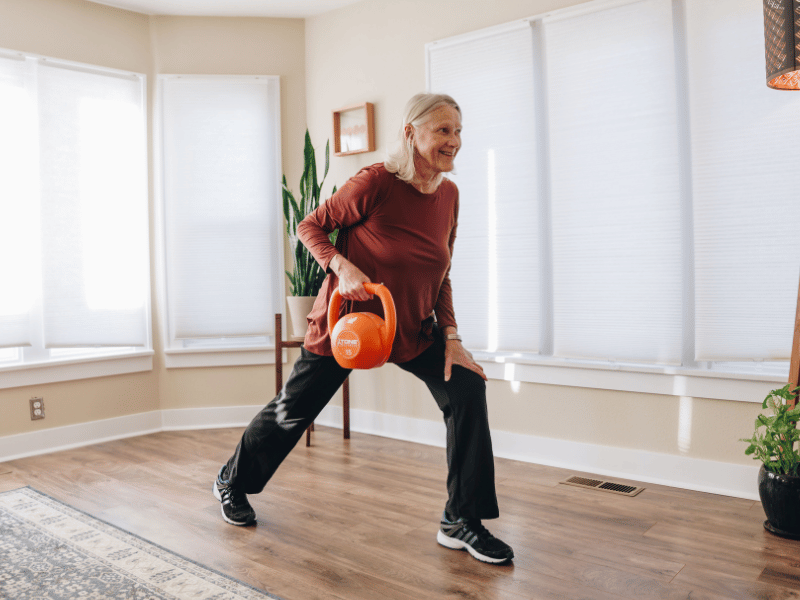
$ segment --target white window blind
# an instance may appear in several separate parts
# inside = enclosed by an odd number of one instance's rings
[[[681,210],[673,35],[670,1],[646,0],[575,16],[543,21],[546,46],[552,204],[554,332],[554,355],[566,357],[674,364],[682,361],[682,259]]]
[[[689,72],[692,136],[696,294],[695,346],[698,360],[788,359],[791,349],[800,262],[800,195],[797,184],[798,162],[800,158],[800,94],[770,90],[765,84],[763,16],[761,3],[748,0],[727,0],[723,3],[694,1],[687,5],[690,66]]]
[[[144,76],[47,59],[19,56],[17,60],[2,59],[0,118],[8,135],[0,136],[2,205],[0,270],[5,278],[0,310],[4,324],[12,326],[0,328],[0,345],[40,345],[46,348],[71,348],[84,346],[143,347],[149,343],[149,277]]]
[[[108,346],[144,346],[147,339],[147,305],[149,301],[149,272],[146,149],[143,82],[139,76],[121,76],[71,69],[47,62],[38,66],[38,101],[40,120],[40,155],[43,295],[45,347]]]
[[[533,31],[529,25],[522,24],[467,41],[431,45],[429,52],[429,86],[432,92],[449,93],[459,104],[463,113],[462,147],[458,154],[454,179],[460,190],[460,204],[458,234],[451,271],[455,310],[460,332],[468,346],[491,350],[538,352],[540,339],[539,178],[537,172],[536,127],[536,105],[533,78]]]
[[[32,345],[32,311],[38,285],[38,231],[35,214],[38,200],[38,186],[36,168],[36,153],[35,92],[31,76],[31,67],[24,57],[0,57],[0,151],[0,280],[3,290],[0,294],[0,348]]]
[[[775,92],[764,85],[763,18],[761,3],[751,0],[712,3],[701,0],[596,0],[515,23],[428,44],[429,90],[451,92],[464,108],[464,149],[456,161],[463,206],[452,279],[468,281],[455,297],[460,329],[470,331],[467,344],[476,349],[514,350],[559,358],[558,364],[580,364],[583,360],[663,365],[758,375],[785,373],[791,345],[800,265],[800,239],[791,227],[800,221],[800,205],[793,176],[800,153],[800,94]],[[528,275],[492,276],[486,257],[494,254],[492,238],[505,239],[501,231],[525,223],[528,246],[513,242],[538,270],[529,289],[512,321],[493,314],[488,297],[520,296],[513,286]],[[509,197],[524,191],[539,211],[493,212],[488,173],[520,165],[532,178],[525,183],[513,182]],[[472,135],[473,129],[497,130],[512,140],[519,130],[528,134],[530,122],[537,142],[517,146],[519,164],[499,152],[490,134]],[[531,52],[524,43],[504,53],[491,43],[527,29],[534,35]],[[506,329],[528,324],[521,315],[539,315],[539,336],[531,329],[507,344]],[[521,59],[531,61],[502,87],[495,81]],[[496,100],[495,111],[472,108],[488,97]],[[460,296],[473,294],[467,311]]]
[[[163,184],[169,333],[172,340],[272,335],[274,328],[274,314],[280,306],[278,296],[283,274],[278,263],[280,175],[279,81],[273,77],[175,76],[160,77],[163,144]]]

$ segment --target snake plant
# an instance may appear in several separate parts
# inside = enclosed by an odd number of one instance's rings
[[[288,187],[285,174],[282,179],[283,209],[290,245],[293,251],[294,265],[293,272],[286,271],[290,284],[290,296],[314,296],[318,293],[326,274],[297,236],[297,226],[305,217],[319,207],[322,186],[328,173],[330,160],[329,143],[326,143],[325,158],[325,168],[322,181],[318,183],[315,151],[307,129],[305,136],[304,153],[304,169],[300,181],[300,196],[299,203]],[[334,244],[338,232],[334,231],[328,236]],[[334,185],[331,195],[338,189]]]

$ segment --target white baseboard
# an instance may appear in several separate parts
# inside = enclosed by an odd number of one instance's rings
[[[625,479],[759,501],[757,489],[758,465],[749,466],[632,449],[610,447],[499,431],[492,431],[494,453],[498,457],[574,470],[578,472]],[[229,407],[162,410],[15,435],[0,437],[0,462],[162,431],[240,427],[246,426],[262,406]],[[350,410],[351,431],[440,447],[444,447],[445,428],[442,422],[411,418],[355,409]],[[342,428],[342,407],[327,406],[316,421],[321,425]]]
[[[161,411],[150,412],[47,429],[39,431],[0,437],[0,462],[2,462],[81,447],[114,440],[162,431]]]
[[[742,465],[632,449],[612,447],[499,431],[492,431],[492,443],[495,456],[503,458],[573,470],[608,477],[613,477],[759,501],[757,482],[759,464]],[[351,409],[350,419],[352,431],[408,441],[434,446],[445,447],[445,423]],[[342,408],[328,406],[316,421],[322,425],[342,428]]]

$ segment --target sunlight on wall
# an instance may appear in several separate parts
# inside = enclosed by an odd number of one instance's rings
[[[506,363],[504,366],[504,379],[510,382],[510,386],[513,393],[519,393],[520,387],[520,381],[515,379],[515,374],[516,364],[512,363]]]
[[[693,397],[682,396],[680,399],[679,412],[678,435],[678,445],[679,451],[683,454],[688,453],[691,447],[692,414],[693,402]]]

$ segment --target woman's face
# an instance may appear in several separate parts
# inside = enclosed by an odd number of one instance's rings
[[[406,134],[411,135],[416,152],[415,161],[416,170],[423,179],[438,175],[439,173],[452,171],[454,167],[454,158],[461,145],[461,122],[458,110],[449,105],[442,105],[430,113],[426,121],[416,127],[407,125]]]

